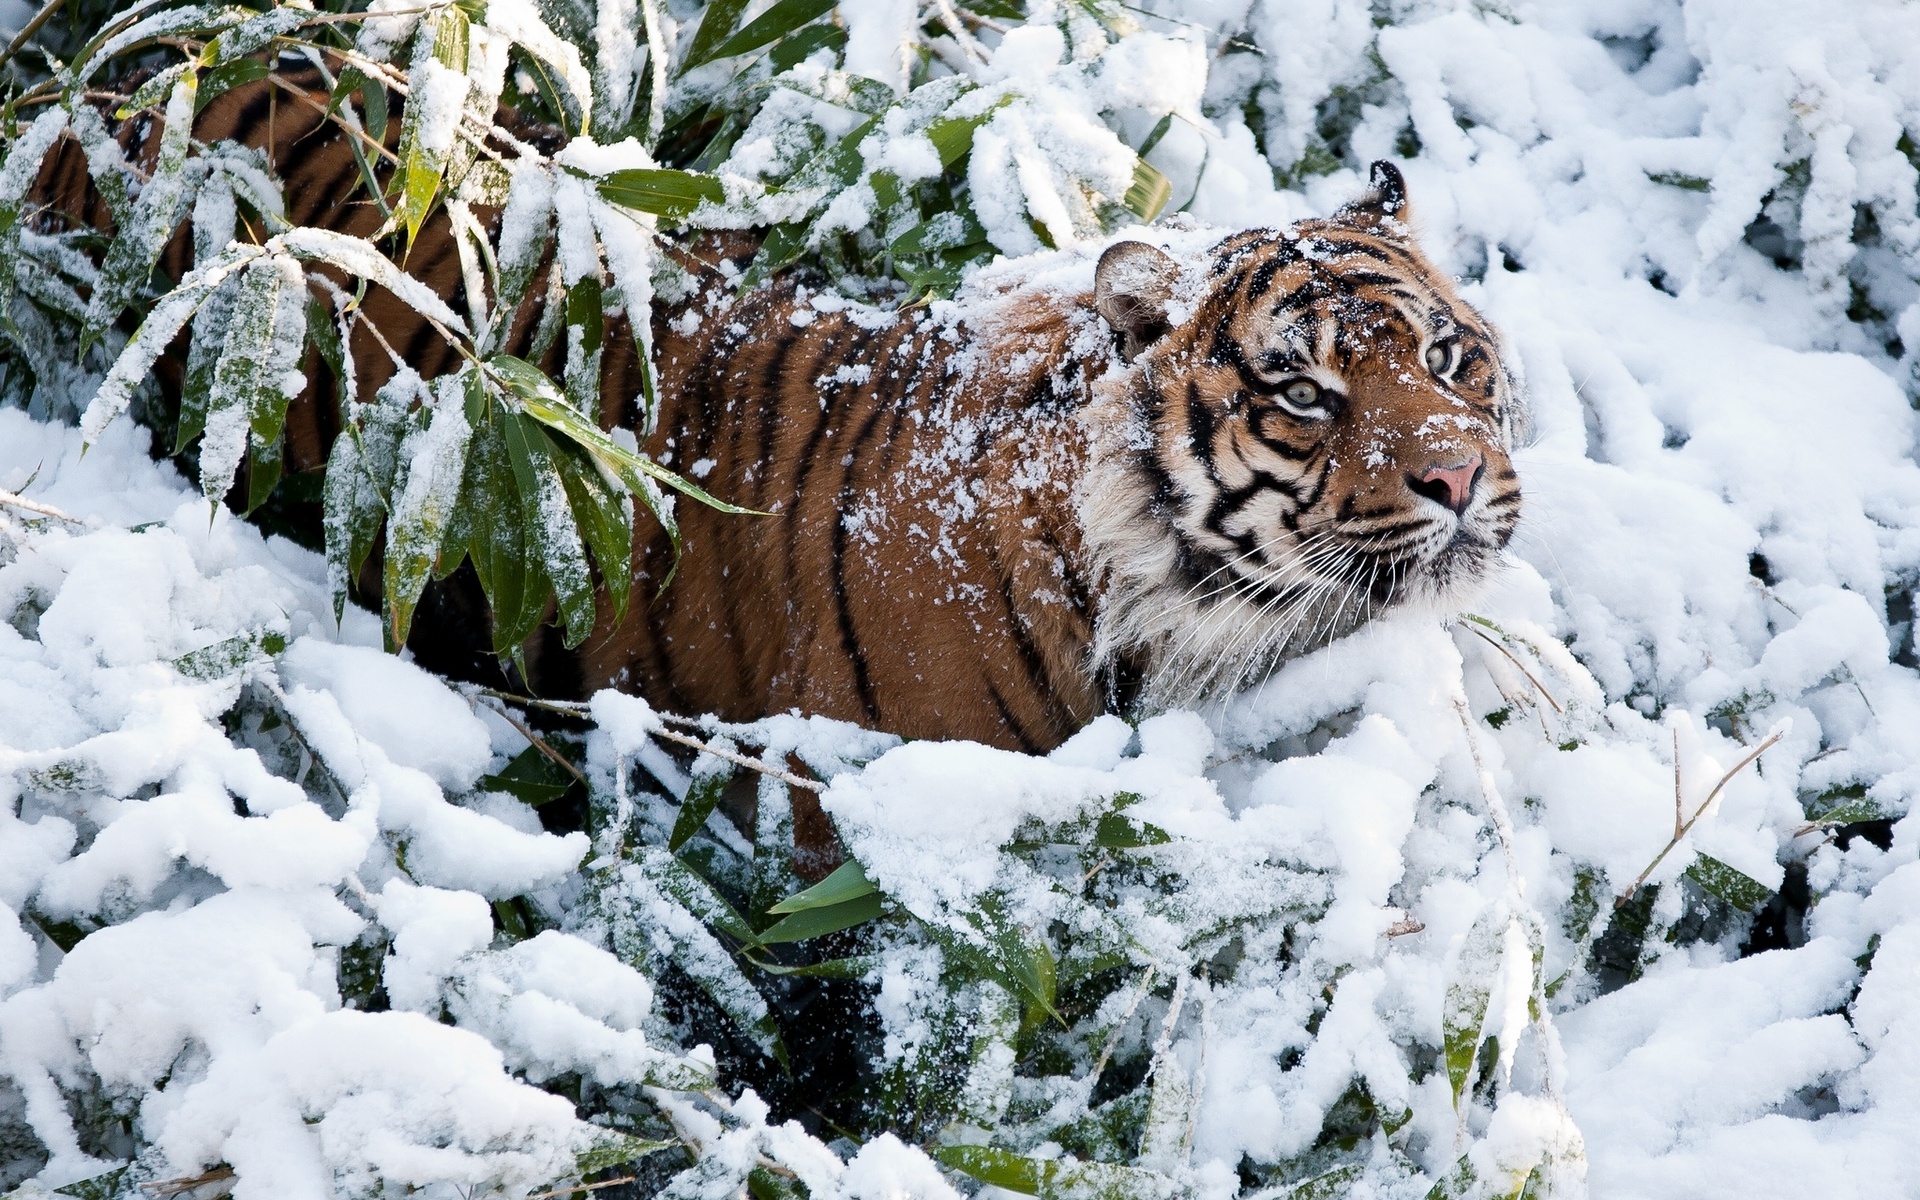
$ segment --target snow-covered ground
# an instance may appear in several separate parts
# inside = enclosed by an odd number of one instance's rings
[[[1020,924],[1099,940],[1091,910],[1006,845],[1025,829],[1091,820],[1121,793],[1172,841],[1136,850],[1158,884],[1106,897],[1136,977],[1103,1011],[1122,1051],[1147,1056],[1177,1115],[1150,1114],[1135,1165],[1204,1196],[1232,1195],[1244,1166],[1303,1161],[1357,1078],[1383,1125],[1324,1195],[1516,1194],[1534,1171],[1555,1196],[1897,1196],[1920,1188],[1920,833],[1906,816],[1920,787],[1920,688],[1910,632],[1920,551],[1914,405],[1920,360],[1919,8],[1892,0],[1582,0],[1576,3],[1163,0],[1131,36],[1093,50],[1046,25],[1009,34],[986,69],[1028,93],[983,129],[974,189],[995,240],[1033,236],[1018,208],[998,217],[984,197],[1017,195],[1036,145],[1067,162],[1096,117],[1138,146],[1161,111],[1181,112],[1151,154],[1194,221],[1228,229],[1330,211],[1360,187],[1347,168],[1277,191],[1249,118],[1281,168],[1316,153],[1403,158],[1423,244],[1509,336],[1533,415],[1520,467],[1529,508],[1506,575],[1466,621],[1385,620],[1208,712],[1098,722],[1045,762],[962,744],[885,744],[793,721],[777,735],[834,782],[823,803],[879,890],[930,929],[964,938],[968,905],[991,890]],[[78,430],[0,409],[0,484],[81,523],[0,507],[0,1176],[50,1188],[135,1163],[149,1180],[230,1164],[242,1200],[427,1188],[434,1195],[524,1192],[566,1177],[604,1135],[541,1081],[645,1082],[704,1161],[675,1194],[727,1195],[757,1160],[779,1164],[818,1196],[949,1195],[931,1159],[888,1136],[833,1148],[778,1122],[655,1018],[646,951],[695,959],[720,945],[663,901],[644,852],[545,833],[531,808],[476,784],[526,746],[510,723],[379,647],[378,618],[353,609],[336,628],[322,559],[210,508],[122,418],[82,456]],[[1027,1154],[1058,1154],[1047,1121],[1088,1100],[983,1059],[960,1116]],[[870,965],[888,1056],[910,1063],[947,1002],[929,940],[901,938]],[[639,703],[601,696],[587,760],[599,796],[647,812],[646,769],[684,790]],[[362,945],[383,944],[384,1013],[342,1008],[340,979]],[[523,896],[561,927],[522,942],[497,937],[491,903]],[[1795,904],[1764,952],[1742,957],[1748,915],[1784,888]],[[887,19],[877,3],[848,49],[886,78]],[[583,898],[639,896],[642,952]],[[1623,937],[1614,901],[1629,894],[1645,940]],[[1775,732],[1759,762],[1715,785]]]

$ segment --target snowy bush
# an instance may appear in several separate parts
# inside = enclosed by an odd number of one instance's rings
[[[671,1197],[954,1196],[993,1187],[1050,1197],[1895,1195],[1911,1188],[1920,906],[1910,808],[1920,777],[1913,587],[1920,576],[1920,223],[1920,13],[1892,1],[1309,4],[681,3],[381,4],[368,15],[147,4],[74,22],[19,58],[0,181],[0,336],[8,340],[0,451],[0,1183],[22,1195],[519,1195],[599,1181]],[[1532,403],[1527,520],[1502,581],[1459,620],[1386,619],[1204,712],[1101,718],[1047,758],[891,737],[792,714],[734,727],[607,693],[574,707],[454,686],[393,655],[422,583],[466,555],[517,566],[496,649],[510,656],[553,598],[574,636],[592,621],[588,566],[624,563],[635,499],[668,522],[676,479],[595,426],[598,330],[674,288],[661,230],[750,227],[765,240],[743,284],[804,260],[852,304],[969,303],[1011,272],[1083,272],[1108,236],[1167,211],[1196,229],[1284,223],[1348,200],[1373,157],[1403,159],[1426,248],[1508,333]],[[330,72],[343,120],[376,130],[403,88],[395,168],[367,168],[393,219],[376,242],[285,226],[276,180],[249,151],[193,142],[181,118],[213,91],[295,58]],[[394,290],[467,352],[460,370],[350,404],[328,473],[325,554],[265,535],[207,498],[253,508],[274,495],[284,407],[309,337],[349,380],[338,331],[364,316],[325,279],[348,275]],[[23,202],[60,135],[80,137],[120,236],[46,232]],[[501,326],[548,253],[559,380],[497,352]],[[409,281],[396,263],[436,210],[461,230],[467,312]],[[118,110],[174,114],[138,172],[108,135]],[[184,331],[188,388],[176,415],[145,390],[155,356]],[[837,827],[845,864],[794,864],[795,830],[819,806]],[[150,461],[129,407],[199,459],[198,487]],[[385,619],[345,594],[385,523]],[[503,99],[562,132],[553,154],[494,133]],[[169,230],[191,224],[194,270],[170,290],[149,279]]]

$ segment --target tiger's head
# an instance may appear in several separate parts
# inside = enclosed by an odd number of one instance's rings
[[[1105,591],[1094,656],[1108,665],[1127,658],[1145,671],[1143,700],[1151,705],[1191,703],[1345,634],[1384,610],[1414,605],[1452,612],[1493,572],[1520,515],[1520,491],[1510,455],[1518,401],[1494,331],[1419,250],[1408,227],[1405,184],[1397,168],[1374,163],[1368,193],[1327,219],[1236,234],[1189,267],[1143,242],[1116,243],[1098,261],[1094,301],[1131,365],[1115,381],[1121,411],[1080,495],[1081,522]]]

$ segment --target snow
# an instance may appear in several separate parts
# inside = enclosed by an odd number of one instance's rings
[[[1492,1194],[1515,1193],[1536,1170],[1553,1196],[1899,1195],[1911,1190],[1920,1099],[1920,687],[1910,653],[1920,534],[1914,407],[1920,368],[1920,228],[1911,132],[1920,126],[1920,15],[1891,0],[1589,0],[1561,6],[1346,0],[1254,4],[1230,46],[1241,5],[1164,2],[1126,11],[1120,38],[1079,7],[1036,3],[1029,23],[939,41],[938,62],[968,77],[954,114],[985,115],[967,170],[976,215],[1002,253],[940,317],[978,314],[1003,284],[1070,293],[1111,238],[1095,209],[1127,190],[1136,148],[1172,113],[1150,159],[1172,182],[1173,228],[1132,232],[1189,255],[1225,229],[1325,214],[1357,193],[1369,158],[1402,161],[1421,244],[1506,335],[1533,425],[1517,458],[1529,507],[1505,574],[1461,621],[1397,614],[1199,711],[1097,720],[1044,760],[961,743],[907,743],[793,715],[700,733],[766,763],[806,762],[847,847],[894,912],[867,968],[885,1070],[929,1062],[955,1018],[979,1036],[954,1093],[961,1134],[1059,1158],[1057,1114],[1084,1113],[1101,1047],[1153,1071],[1142,1166],[1197,1195],[1233,1195],[1241,1171],[1308,1155],[1354,1080],[1393,1125],[1354,1151],[1351,1195],[1419,1197],[1466,1166]],[[239,272],[293,280],[291,254],[367,275],[456,332],[465,323],[366,244],[309,229],[229,252],[234,184],[267,195],[238,157],[200,185],[191,291],[159,306],[76,430],[0,409],[0,484],[78,521],[0,507],[0,1122],[22,1121],[42,1155],[6,1178],[59,1187],[132,1159],[158,1179],[230,1164],[241,1200],[416,1188],[526,1193],[566,1179],[601,1132],[547,1083],[570,1077],[645,1092],[701,1157],[676,1194],[733,1194],[764,1156],[825,1197],[955,1196],[954,1179],[892,1133],[832,1147],[771,1110],[655,1014],[663,967],[696,979],[763,1050],[774,1016],[753,972],[712,932],[723,907],[661,843],[710,755],[686,772],[659,745],[675,719],[612,691],[593,697],[586,754],[601,838],[545,833],[537,812],[482,782],[522,746],[497,717],[380,643],[378,619],[351,606],[336,624],[325,562],[209,506],[119,415],[197,302]],[[992,954],[998,928],[1051,931],[1127,977],[1097,1008],[1066,1076],[1029,1077],[997,1039],[1020,1027],[1019,996],[989,981],[947,988],[954,947]],[[629,310],[651,303],[652,225],[605,203],[578,174],[516,170],[499,258],[530,263],[555,217],[564,280],[609,272]],[[782,218],[823,198],[761,185],[812,150],[799,126],[846,134],[845,80],[814,59],[781,79],[722,167],[734,221]],[[1804,868],[1812,908],[1785,946],[1742,957],[1747,918],[1701,933],[1690,872],[1708,856],[1772,892]],[[456,505],[468,427],[456,390],[425,392],[433,420],[411,435],[398,509],[444,516]],[[903,90],[920,7],[848,5],[847,68]],[[601,115],[624,115],[643,67],[632,2],[597,8]],[[522,1],[495,0],[486,17],[592,102],[586,69]],[[922,114],[884,121],[862,155],[910,183],[936,168]],[[416,68],[424,142],[448,150],[470,78],[427,61]],[[789,890],[786,792],[763,784],[756,904]],[[1893,820],[1888,846],[1814,827],[1809,808],[1857,795]],[[1602,964],[1593,944],[1640,879],[1650,934],[1628,963]],[[1111,818],[1167,833],[1094,866],[1059,848]],[[653,162],[640,143],[578,139],[560,164],[590,174]],[[351,1009],[342,963],[372,946],[389,1010]],[[92,1095],[135,1119],[144,1142],[102,1140],[75,1118]],[[876,215],[866,184],[832,196],[822,228],[859,233]],[[417,14],[381,0],[362,49],[403,42]],[[238,463],[246,414],[228,410],[205,455]],[[497,927],[522,902],[556,926],[517,942]],[[702,835],[747,857],[755,844],[717,816]],[[45,145],[68,117],[49,110],[22,142]],[[0,202],[27,185],[13,160],[0,170]],[[1489,1083],[1474,1084],[1481,1037],[1493,1037]],[[555,561],[584,561],[556,525]]]

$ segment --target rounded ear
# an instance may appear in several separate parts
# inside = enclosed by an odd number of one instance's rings
[[[1113,244],[1101,255],[1096,268],[1095,307],[1099,314],[1123,337],[1123,358],[1130,362],[1146,346],[1167,330],[1167,306],[1180,271],[1177,261],[1159,249],[1136,240]]]
[[[1376,227],[1391,221],[1406,225],[1410,220],[1406,185],[1403,175],[1395,165],[1385,160],[1377,160],[1371,164],[1368,191],[1336,212],[1335,219],[1355,226]]]

